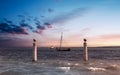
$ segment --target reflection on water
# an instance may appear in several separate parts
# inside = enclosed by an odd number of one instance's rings
[[[117,50],[113,48],[114,49],[108,48],[90,48],[89,51],[89,62],[85,63],[83,60],[83,53],[82,49],[78,48],[74,48],[70,50],[72,51],[59,51],[51,50],[47,48],[39,48],[38,51],[38,61],[35,63],[32,62],[32,49],[30,48],[1,48],[0,51],[0,75],[119,75],[120,73],[120,51],[117,47]]]

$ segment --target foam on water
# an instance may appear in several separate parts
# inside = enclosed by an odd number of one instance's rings
[[[90,62],[87,64],[85,64],[82,62],[77,63],[77,66],[75,62],[70,62],[66,61],[66,62],[64,60],[64,63],[59,63],[56,65],[55,66],[53,62],[49,63],[47,63],[51,61],[44,61],[43,60],[41,64],[41,62],[34,63],[30,62],[32,63],[17,62],[3,61],[5,62],[0,62],[1,63],[0,66],[0,73],[1,73],[0,75],[4,74],[6,73],[8,75],[7,73],[10,73],[14,75],[18,73],[22,75],[98,75],[102,74],[104,75],[108,75],[112,74],[114,71],[115,73],[113,74],[117,75],[119,75],[120,71],[119,69],[119,65],[115,64],[113,64],[107,63],[109,64],[103,63],[102,65],[98,65],[99,62],[94,63],[93,62],[91,66]],[[70,64],[67,64],[65,63],[69,63]],[[44,64],[42,63],[44,62]],[[112,71],[112,73],[110,72]],[[93,72],[95,73],[92,73]]]
[[[93,67],[89,67],[88,70],[93,71],[106,71],[106,69],[104,68]]]
[[[104,51],[90,51],[89,54],[89,61],[87,63],[83,61],[83,58],[82,51],[76,50],[77,51],[63,52],[59,52],[52,50],[38,50],[38,61],[35,63],[32,62],[32,50],[30,49],[23,50],[15,49],[16,50],[10,49],[6,49],[4,50],[0,50],[0,75],[7,75],[11,74],[14,75],[18,75],[18,72],[21,75],[119,75],[120,73],[120,51],[110,51],[112,50]],[[111,53],[111,52],[112,52],[112,56]]]
[[[72,67],[58,67],[56,68],[64,71],[65,71],[65,73],[71,70],[69,69]]]

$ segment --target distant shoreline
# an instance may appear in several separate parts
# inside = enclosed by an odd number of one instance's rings
[[[120,46],[95,46],[95,47],[99,48],[97,47],[103,48],[107,48],[108,47],[108,48],[112,47],[113,48],[117,47],[120,48]],[[32,46],[28,47],[18,47],[20,46],[16,47],[9,47],[5,46],[7,47],[0,47],[1,48],[32,48]],[[68,47],[71,48],[82,48],[82,46],[78,47]],[[37,47],[40,48],[47,48],[47,46],[45,47]],[[88,48],[94,48],[94,46],[91,47]],[[69,48],[67,47],[62,47],[65,48]],[[48,47],[49,47],[49,46],[48,45]]]
[[[120,46],[100,46],[96,47],[88,47],[88,49],[95,48],[120,48]],[[1,48],[23,48],[30,49],[28,48],[32,49],[34,47],[0,47]],[[62,47],[63,49],[70,48],[84,48],[82,47]],[[40,48],[46,48],[50,49],[50,47],[37,47]],[[55,48],[56,48],[56,47],[55,46]]]

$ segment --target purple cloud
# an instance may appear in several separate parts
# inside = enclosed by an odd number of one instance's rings
[[[45,30],[45,26],[38,25],[37,28],[37,29],[41,30]]]
[[[49,28],[52,28],[52,25],[50,23],[46,22],[43,24]]]
[[[23,34],[28,35],[28,33],[26,29],[20,26],[7,24],[8,23],[0,23],[0,33],[4,33],[15,34]]]

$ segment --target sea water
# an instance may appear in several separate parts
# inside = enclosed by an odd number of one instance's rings
[[[87,62],[86,63],[83,59],[83,48],[71,48],[70,47],[71,51],[57,51],[56,49],[44,48],[38,48],[38,61],[36,62],[32,62],[33,58],[33,49],[31,48],[0,48],[0,75],[120,75],[120,48],[88,48],[89,52],[89,61]]]

